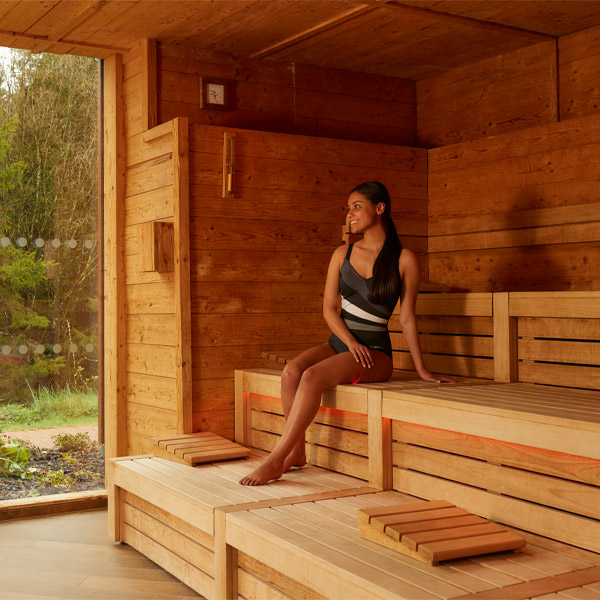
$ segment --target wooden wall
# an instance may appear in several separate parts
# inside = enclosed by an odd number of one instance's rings
[[[426,248],[426,151],[413,148],[196,125],[190,125],[190,220],[193,380],[193,430],[211,430],[231,438],[234,424],[233,369],[261,367],[261,352],[267,350],[299,350],[327,341],[329,333],[322,316],[322,295],[328,262],[334,249],[341,244],[348,191],[358,183],[373,178],[385,181],[396,203],[392,211],[403,244],[422,254]],[[221,199],[223,131],[233,132],[236,136],[234,199]]]
[[[444,74],[422,80],[417,83],[417,146],[431,148],[494,135],[519,131],[533,126],[600,113],[600,25],[559,38],[555,41],[544,42],[450,71]]]
[[[419,81],[417,85],[418,113],[418,146],[431,148],[503,133],[511,132],[557,120],[557,95],[556,44],[552,41],[534,45],[451,71],[441,75]]]
[[[598,192],[600,141],[600,88],[597,83],[600,72],[600,26],[557,39],[557,43],[546,42],[418,82],[418,142],[429,147],[428,204],[430,281],[467,291],[600,290],[600,272],[598,268],[600,231],[600,206]]]
[[[224,53],[208,52],[191,47],[159,43],[157,59],[158,109],[159,123],[184,115],[193,124],[209,124],[257,130],[414,146],[416,137],[416,82],[385,77],[269,60],[239,60]],[[235,93],[235,110],[227,111],[199,109],[199,76],[224,78],[233,81]]]
[[[146,45],[142,44],[123,57],[123,102],[125,107],[123,151],[124,184],[120,213],[113,217],[119,219],[124,243],[122,265],[124,281],[121,295],[124,317],[124,334],[119,351],[122,356],[122,370],[119,394],[122,407],[122,442],[120,453],[146,453],[152,450],[152,437],[162,434],[191,432],[191,373],[189,339],[189,241],[187,232],[188,214],[188,164],[187,145],[188,125],[186,119],[175,119],[154,128],[152,112],[144,100],[142,80],[147,82],[148,54]],[[140,224],[161,221],[174,223],[174,247],[175,269],[167,272],[145,271],[141,269]]]
[[[594,115],[526,129],[518,132],[429,150],[428,204],[429,214],[429,280],[470,291],[599,290],[600,286],[600,207],[598,192],[600,173],[600,117]]]
[[[122,366],[119,377],[108,383],[118,408],[107,422],[125,442],[110,445],[118,453],[148,452],[151,435],[209,429],[231,436],[233,431],[232,370],[260,365],[260,351],[311,345],[328,337],[321,315],[321,296],[327,261],[340,240],[347,192],[360,181],[379,178],[391,188],[396,222],[405,245],[425,254],[422,267],[428,281],[472,291],[600,289],[600,204],[598,196],[600,137],[597,78],[600,68],[600,27],[561,38],[557,43],[547,42],[416,83],[399,80],[264,60],[244,60],[175,45],[143,42],[123,58],[121,81],[110,89],[122,125],[105,132],[121,154],[108,160],[113,176],[121,169],[125,179],[107,194],[116,213],[109,232],[125,241],[109,256],[118,309],[109,315],[109,363]],[[186,223],[190,226],[190,262],[181,254],[177,270],[172,274],[140,272],[137,234],[140,223],[158,219],[178,221],[179,251],[185,253]],[[203,111],[198,105],[200,75],[231,79],[235,86],[235,111]],[[221,199],[222,135],[226,128],[237,128],[235,199]],[[187,119],[190,123],[190,205],[188,222],[186,205]],[[166,127],[169,135],[149,136],[154,126]]]
[[[559,66],[560,116],[561,120],[595,114],[600,115],[600,27],[595,27],[559,38]]]
[[[423,279],[427,279],[426,151],[396,144],[415,138],[415,84],[391,79],[257,61],[243,63],[174,46],[163,46],[144,41],[123,58],[121,99],[123,103],[122,154],[124,181],[118,214],[111,215],[124,240],[121,265],[123,282],[118,297],[121,318],[118,354],[121,365],[119,385],[113,386],[119,401],[120,446],[113,454],[131,454],[151,452],[153,436],[209,429],[233,437],[233,369],[262,365],[261,350],[302,348],[327,340],[328,333],[321,314],[322,293],[327,265],[333,249],[341,243],[348,191],[358,183],[378,177],[388,185],[395,201],[393,212],[403,243],[423,255]],[[158,220],[175,222],[175,246],[185,251],[185,225],[189,226],[190,261],[178,260],[174,273],[140,271],[140,224]],[[199,74],[236,79],[237,108],[232,111],[201,111],[197,103]],[[237,125],[236,136],[234,199],[221,199],[223,127],[213,125]],[[188,159],[185,135],[190,120],[189,189],[180,171]],[[190,192],[190,208],[185,208],[184,188]],[[365,138],[397,145],[357,142]],[[192,284],[185,294],[185,268]],[[185,357],[187,331],[189,356]]]

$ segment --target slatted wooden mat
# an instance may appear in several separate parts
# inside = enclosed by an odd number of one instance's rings
[[[362,509],[358,509],[359,531],[361,537],[388,547],[408,556],[436,566],[440,561],[461,558],[502,551],[517,550],[523,548],[526,543],[525,539],[507,530],[501,526],[474,515],[446,501],[440,500]]]
[[[224,460],[229,460],[248,457],[250,453],[249,449],[219,435],[209,432],[200,432],[202,433],[185,434],[158,438],[154,438],[154,455],[185,464],[193,465]]]

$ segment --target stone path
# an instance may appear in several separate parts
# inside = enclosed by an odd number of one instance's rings
[[[51,448],[55,445],[52,440],[53,436],[66,433],[73,434],[87,432],[92,441],[98,441],[98,425],[89,425],[87,426],[79,426],[56,428],[2,432],[1,436],[7,436],[11,438],[16,438],[28,441],[41,448]]]

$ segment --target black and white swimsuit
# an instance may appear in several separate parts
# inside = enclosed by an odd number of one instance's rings
[[[340,316],[352,334],[358,342],[372,350],[379,350],[392,357],[392,351],[391,342],[388,330],[388,323],[400,295],[400,288],[393,302],[383,305],[372,304],[368,299],[372,278],[363,279],[355,270],[349,261],[354,244],[350,244],[347,253],[340,270],[340,290],[342,297],[342,304]],[[328,341],[337,353],[349,351],[348,347],[333,333]]]

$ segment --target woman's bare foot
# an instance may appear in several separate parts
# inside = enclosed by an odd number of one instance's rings
[[[275,465],[273,462],[267,459],[263,464],[248,475],[242,478],[239,482],[241,484],[251,486],[263,485],[273,480],[279,479],[283,475],[283,470],[282,466]]]
[[[291,468],[296,467],[300,468],[306,465],[306,461],[305,446],[303,441],[301,445],[302,446],[294,448],[290,454],[286,458],[283,464],[283,473],[287,473]]]

